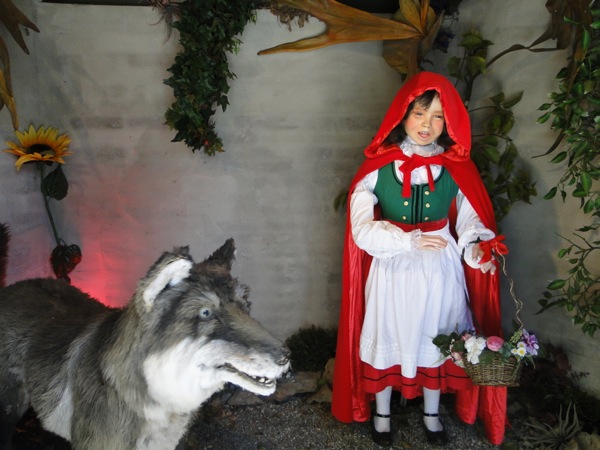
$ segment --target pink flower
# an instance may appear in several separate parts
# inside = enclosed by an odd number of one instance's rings
[[[453,362],[458,366],[462,368],[464,368],[463,357],[461,353],[459,352],[452,352],[451,355]]]
[[[464,332],[461,337],[462,337],[462,340],[466,341],[473,336],[471,335],[473,334],[467,333],[469,332]]]
[[[505,341],[501,338],[496,336],[491,336],[489,337],[488,337],[486,342],[488,350],[489,349],[495,352],[499,351],[502,347]]]

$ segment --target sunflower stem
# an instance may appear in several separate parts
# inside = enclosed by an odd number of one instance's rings
[[[40,169],[41,179],[40,189],[43,198],[45,207],[49,220],[57,246],[60,245],[60,239],[58,235],[52,213],[51,213],[48,196],[44,192],[43,186],[44,176],[44,170],[43,163],[38,163],[39,171]]]

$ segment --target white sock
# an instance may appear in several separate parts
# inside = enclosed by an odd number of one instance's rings
[[[434,390],[423,388],[424,402],[424,414],[439,414],[439,406],[441,391],[439,390]],[[445,429],[439,420],[439,417],[431,417],[425,415],[423,418],[425,426],[431,431],[436,432]]]
[[[388,386],[383,390],[375,394],[376,404],[376,412],[379,414],[389,416],[391,412],[391,401],[392,387]],[[384,418],[374,415],[374,426],[376,431],[381,432],[388,432],[391,430],[390,425],[391,421],[389,417]]]

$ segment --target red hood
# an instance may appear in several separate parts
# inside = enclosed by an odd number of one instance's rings
[[[445,125],[449,136],[456,144],[445,152],[449,158],[457,161],[470,159],[471,137],[470,118],[459,94],[451,82],[443,76],[432,72],[422,72],[407,80],[396,95],[389,108],[376,135],[364,152],[367,158],[373,158],[379,156],[388,150],[380,145],[390,133],[402,120],[411,102],[420,95],[429,90],[434,90],[438,92],[444,113]]]

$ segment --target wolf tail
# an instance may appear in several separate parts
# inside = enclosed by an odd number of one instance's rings
[[[0,287],[6,287],[6,276],[8,260],[8,245],[10,237],[9,229],[6,224],[0,224]]]

